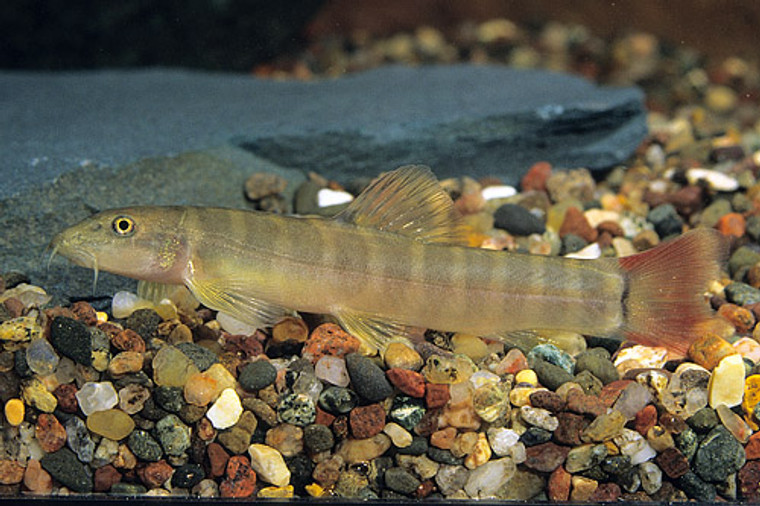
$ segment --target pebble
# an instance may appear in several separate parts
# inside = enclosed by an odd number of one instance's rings
[[[201,465],[193,463],[187,463],[177,467],[171,478],[171,483],[172,487],[189,489],[196,485],[205,478],[205,471]]]
[[[93,490],[93,479],[88,469],[79,461],[74,453],[67,448],[63,448],[55,453],[46,454],[41,460],[40,463],[43,469],[49,473],[56,480],[73,491],[81,493],[91,493]]]
[[[383,429],[385,425],[386,412],[380,404],[369,404],[371,405],[357,407],[351,410],[349,419],[352,432],[355,438],[362,439],[372,437],[380,433]]]
[[[138,352],[128,351],[124,351],[114,356],[108,364],[108,372],[115,378],[126,374],[140,372],[143,366],[143,354]]]
[[[119,409],[109,409],[102,411],[97,411],[88,416],[87,421],[87,428],[92,432],[101,436],[117,441],[125,438],[135,429],[135,424],[131,417]]]
[[[711,376],[709,386],[709,405],[714,408],[722,404],[728,407],[733,407],[741,404],[744,392],[744,385],[745,369],[744,362],[741,355],[736,354],[724,357],[715,368]]]
[[[541,384],[550,389],[555,390],[563,384],[573,381],[573,376],[564,369],[558,366],[537,358],[531,365],[532,368],[536,373]]]
[[[318,360],[315,366],[315,374],[317,378],[330,384],[342,387],[347,387],[350,381],[345,360],[342,358],[329,355],[325,355]]]
[[[713,370],[719,363],[724,358],[730,355],[736,355],[737,353],[730,344],[720,337],[712,334],[707,334],[693,342],[688,351],[688,357],[696,363],[708,370]]]
[[[520,413],[522,418],[525,422],[549,431],[554,431],[558,426],[558,420],[547,410],[540,408],[536,408],[529,406],[524,406],[520,408]]]
[[[403,395],[397,395],[393,400],[391,407],[388,413],[388,418],[397,423],[408,430],[413,430],[418,423],[422,420],[426,412],[421,400]]]
[[[194,363],[187,355],[177,348],[173,346],[164,346],[155,355],[152,362],[153,372],[153,379],[157,385],[171,387],[184,387],[189,377],[200,372]]]
[[[719,482],[725,480],[729,475],[738,471],[744,465],[746,458],[744,448],[724,427],[718,426],[711,430],[699,445],[692,464],[693,471],[702,479],[709,482]]]
[[[92,364],[92,346],[91,335],[86,325],[80,321],[62,316],[58,316],[53,319],[50,328],[50,341],[56,351],[80,364],[88,366]]]
[[[464,486],[464,490],[470,498],[478,499],[491,498],[513,477],[516,471],[516,466],[512,458],[508,457],[492,460],[481,466],[471,471]]]
[[[155,434],[163,449],[166,454],[172,456],[180,456],[191,446],[190,432],[190,428],[183,423],[175,414],[169,414],[158,421],[155,426]]]
[[[463,355],[469,358],[474,362],[478,362],[484,358],[489,352],[488,346],[483,340],[476,336],[468,334],[456,333],[451,337],[450,341],[453,353]]]
[[[150,462],[155,462],[159,461],[163,453],[161,446],[148,432],[139,429],[132,432],[129,436],[127,444],[130,449],[139,460]]]
[[[692,168],[686,171],[686,177],[690,184],[697,185],[703,181],[713,190],[725,192],[731,192],[736,191],[739,187],[739,183],[735,178],[716,170],[701,168]]]
[[[41,376],[45,376],[53,373],[58,365],[60,358],[51,344],[47,339],[40,338],[38,339],[33,339],[26,348],[26,362],[30,369],[36,374]]]
[[[344,357],[347,355],[358,351],[360,347],[360,341],[346,332],[337,325],[332,323],[325,323],[314,329],[305,344],[301,352],[302,357],[315,363],[324,355],[331,355],[339,357]]]
[[[302,393],[290,393],[281,397],[277,409],[277,413],[280,419],[284,422],[300,426],[305,426],[314,423],[316,415],[316,408],[314,402],[310,396]]]
[[[387,368],[391,369],[395,368],[400,369],[406,369],[415,371],[419,371],[423,365],[423,360],[419,353],[405,344],[398,342],[391,342],[388,346],[383,357]]]
[[[243,366],[239,371],[238,380],[242,388],[248,392],[254,392],[264,388],[274,383],[277,375],[277,371],[273,365],[267,360],[261,359],[249,363]]]
[[[26,404],[34,407],[42,412],[51,413],[57,408],[57,398],[51,394],[40,380],[35,377],[23,383],[21,390],[21,398]]]
[[[11,426],[19,426],[24,419],[25,411],[24,404],[22,400],[15,398],[9,400],[5,403],[4,410],[6,419]]]
[[[227,464],[226,473],[226,479],[220,484],[219,488],[220,496],[224,497],[243,498],[252,496],[255,490],[257,476],[255,472],[251,467],[249,460],[246,457],[238,455],[230,458]]]
[[[511,234],[519,236],[528,236],[532,234],[543,234],[545,230],[544,222],[538,217],[522,206],[514,204],[505,204],[497,208],[494,214],[494,227],[500,229],[505,230]]]
[[[407,395],[419,398],[424,397],[425,393],[425,379],[423,375],[412,370],[404,369],[394,369],[386,370],[386,375],[392,384],[402,392]]]
[[[85,422],[77,416],[69,418],[65,423],[65,427],[68,447],[76,453],[80,461],[89,463],[93,460],[96,446],[92,439]]]
[[[526,451],[526,459],[524,465],[529,468],[540,472],[551,473],[564,463],[571,448],[557,445],[551,442],[547,442],[539,445],[529,447]]]
[[[372,460],[380,456],[391,447],[392,443],[389,437],[384,432],[370,438],[362,439],[348,439],[342,442],[338,447],[336,454],[343,458],[346,463],[351,464]]]
[[[214,428],[219,429],[226,429],[236,424],[243,412],[243,408],[239,397],[233,388],[228,388],[223,391],[219,397],[209,409],[205,415],[211,422]]]
[[[23,477],[23,483],[30,493],[36,495],[47,495],[51,493],[53,489],[53,485],[52,478],[48,472],[43,469],[39,461],[35,459],[30,459],[27,463]]]
[[[47,453],[52,453],[62,448],[66,442],[66,431],[63,426],[53,414],[41,413],[38,418],[35,427],[35,436],[41,447]]]
[[[291,477],[291,473],[286,464],[281,454],[275,449],[263,444],[251,444],[248,449],[251,460],[251,467],[256,472],[258,477],[267,482],[279,487],[283,487],[289,484]]]
[[[592,243],[597,240],[598,235],[598,231],[590,225],[586,218],[581,210],[575,207],[569,207],[566,212],[558,233],[561,238],[571,234],[581,238],[588,243]]]
[[[116,406],[119,401],[117,392],[111,382],[87,382],[75,394],[81,411],[87,416],[97,411],[101,411],[110,409]]]
[[[384,480],[389,489],[404,495],[410,495],[415,492],[420,485],[421,481],[404,469],[397,467],[391,467],[385,471]]]
[[[284,178],[276,174],[264,172],[252,174],[246,179],[244,187],[246,196],[249,200],[256,201],[268,196],[272,196],[282,193],[287,186],[288,181]]]
[[[385,399],[393,393],[393,389],[387,380],[384,371],[368,358],[356,353],[349,353],[346,357],[346,363],[348,372],[351,379],[351,384],[358,395],[369,402],[377,402]]]
[[[603,444],[585,444],[587,445],[577,446],[571,449],[568,453],[565,461],[564,468],[570,473],[576,473],[590,469],[600,464],[608,454],[608,448]]]
[[[407,448],[411,446],[414,440],[412,434],[400,425],[394,422],[389,422],[383,428],[383,432],[390,437],[393,444],[396,448]]]
[[[581,432],[581,440],[585,442],[601,442],[609,440],[622,434],[623,428],[628,420],[621,412],[614,409],[608,413],[600,415],[593,420],[590,425]]]
[[[593,348],[581,353],[575,357],[575,370],[576,374],[584,371],[588,371],[601,381],[605,385],[619,379],[619,374],[613,363],[610,360],[608,351],[602,348]]]

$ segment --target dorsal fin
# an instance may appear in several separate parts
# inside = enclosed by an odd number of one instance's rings
[[[423,242],[462,245],[468,245],[466,230],[459,213],[454,207],[451,199],[443,190],[429,168],[421,165],[407,165],[386,173],[378,178],[345,209],[334,218],[337,220],[363,227],[369,227],[412,237]]]

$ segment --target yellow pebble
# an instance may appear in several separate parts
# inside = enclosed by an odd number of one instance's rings
[[[25,412],[25,407],[23,401],[14,398],[7,401],[4,410],[6,418],[11,426],[16,426],[20,425],[24,418]]]
[[[468,357],[476,363],[488,355],[488,348],[485,342],[477,336],[467,334],[457,333],[452,336],[451,341],[454,354],[462,354]]]
[[[294,494],[294,488],[292,485],[288,485],[284,487],[266,487],[259,490],[256,497],[265,498],[292,498]]]
[[[104,323],[108,321],[108,314],[104,312],[96,312],[96,318],[98,323]]]
[[[760,375],[754,374],[745,379],[743,400],[742,403],[742,407],[745,413],[751,418],[753,414],[755,406],[760,402]]]
[[[525,383],[529,384],[533,386],[537,385],[538,381],[537,375],[533,370],[529,369],[525,369],[518,372],[515,376],[515,383]]]
[[[325,489],[320,485],[316,483],[312,483],[304,487],[307,493],[312,497],[321,497],[327,494],[326,493]]]

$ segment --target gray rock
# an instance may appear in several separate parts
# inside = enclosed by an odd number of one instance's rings
[[[346,364],[352,387],[360,397],[370,402],[378,402],[383,400],[390,396],[393,392],[393,388],[388,381],[383,370],[370,359],[358,353],[351,353],[346,356]]]
[[[328,177],[345,181],[378,173],[409,162],[429,164],[441,178],[460,174],[464,165],[472,176],[496,175],[513,184],[536,160],[547,160],[557,167],[607,168],[629,157],[647,131],[641,91],[633,88],[599,88],[581,78],[549,72],[490,66],[452,65],[415,68],[390,66],[340,79],[305,83],[260,80],[246,76],[158,69],[126,72],[107,71],[53,74],[0,71],[0,148],[4,154],[0,191],[0,262],[6,270],[23,270],[60,297],[103,296],[134,285],[113,276],[101,275],[100,289],[92,295],[89,281],[93,277],[78,268],[48,279],[38,259],[54,233],[87,216],[94,209],[140,204],[179,204],[248,206],[240,189],[251,172],[275,172],[290,181],[284,195],[288,200],[304,178],[303,171],[316,170]]]
[[[248,392],[256,391],[271,385],[276,379],[277,372],[274,366],[267,360],[257,360],[257,361],[249,363],[242,367],[239,372],[238,380],[242,388]]]
[[[545,226],[542,220],[528,210],[519,205],[513,204],[504,204],[497,209],[494,214],[494,227],[505,230],[511,234],[522,236],[527,236],[533,234],[542,234],[545,230]]]
[[[744,465],[746,458],[744,448],[724,426],[718,426],[708,433],[704,440],[700,443],[692,463],[693,471],[703,480],[709,482],[722,482],[731,474],[736,472]]]
[[[76,492],[85,493],[90,493],[93,489],[93,482],[92,475],[89,469],[77,459],[76,455],[69,448],[63,448],[55,452],[43,456],[40,462],[41,466],[55,479],[67,487]]]

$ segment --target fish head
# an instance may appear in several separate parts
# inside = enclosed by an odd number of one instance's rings
[[[96,273],[101,270],[141,280],[175,284],[181,283],[188,263],[189,249],[182,225],[186,211],[183,207],[133,207],[100,212],[58,233],[51,242],[52,257],[58,253],[78,265],[94,269]]]

